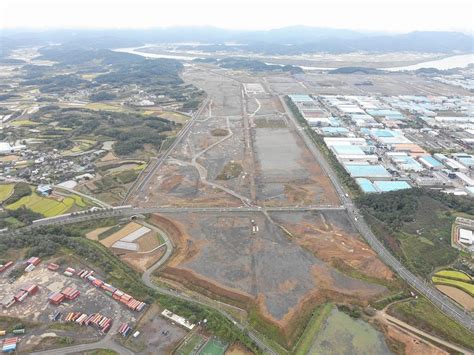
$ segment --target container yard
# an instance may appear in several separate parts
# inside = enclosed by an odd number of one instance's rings
[[[27,333],[24,329],[18,329],[13,333],[0,334],[4,336],[13,335],[22,335],[21,344],[11,343],[5,348],[9,351],[24,351],[33,349],[42,340],[41,335],[45,333],[55,336],[73,336],[79,342],[91,342],[99,340],[103,335],[113,330],[113,334],[130,335],[132,326],[136,323],[139,316],[146,307],[145,303],[101,280],[94,270],[84,269],[84,265],[62,265],[52,262],[42,264],[40,259],[29,259],[25,261],[12,261],[10,268],[16,264],[20,267],[32,265],[36,267],[29,272],[25,272],[17,279],[12,281],[8,277],[8,272],[0,273],[0,288],[2,292],[0,299],[0,315],[9,317],[18,318],[18,324],[23,320],[36,325],[28,328]],[[121,324],[125,324],[131,329],[122,329],[120,333],[118,329]],[[65,325],[56,329],[53,323],[61,323]],[[73,326],[80,326],[82,331],[78,332]]]

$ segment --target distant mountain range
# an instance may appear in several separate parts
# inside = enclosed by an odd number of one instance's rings
[[[320,52],[337,53],[345,53],[358,51],[387,53],[404,51],[438,53],[453,53],[457,52],[468,53],[474,52],[474,36],[458,32],[414,32],[403,34],[390,34],[379,32],[361,32],[350,30],[298,26],[261,31],[250,31],[228,30],[211,27],[189,27],[159,28],[143,30],[67,30],[33,31],[6,30],[0,31],[0,55],[20,46],[33,45],[45,45],[53,43],[65,43],[78,46],[98,49],[141,46],[147,43],[200,43],[220,45],[214,48],[234,50],[238,48],[255,53],[278,54],[295,54]],[[213,49],[208,45],[206,49]]]

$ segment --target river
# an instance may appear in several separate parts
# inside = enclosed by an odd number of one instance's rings
[[[436,60],[423,62],[416,64],[407,66],[386,68],[380,68],[378,69],[389,71],[406,71],[415,70],[423,68],[433,68],[443,70],[458,68],[465,68],[470,64],[474,64],[474,54],[465,54],[459,55],[451,56]],[[146,47],[151,47],[154,45],[147,45],[142,47],[122,48],[114,49],[114,51],[139,55],[148,58],[166,58],[186,61],[190,61],[200,57],[169,54],[147,53],[139,50]],[[305,70],[332,70],[337,68],[326,68],[307,66],[299,66]],[[270,65],[275,63],[266,63]]]

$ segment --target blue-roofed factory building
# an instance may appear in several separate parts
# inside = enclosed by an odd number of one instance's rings
[[[379,180],[371,181],[365,178],[356,178],[356,182],[360,188],[364,193],[378,193],[395,191],[412,188],[406,181],[387,181]]]
[[[385,167],[381,165],[363,165],[349,164],[345,164],[344,167],[353,178],[378,178],[389,179],[393,176],[385,169]]]

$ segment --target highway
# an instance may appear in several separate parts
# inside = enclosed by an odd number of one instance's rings
[[[344,190],[331,166],[328,163],[323,155],[315,145],[311,139],[297,121],[293,114],[286,104],[285,100],[279,96],[283,106],[295,129],[303,140],[314,156],[317,161],[325,171],[328,176],[335,187],[338,194],[343,205],[346,209],[353,224],[371,247],[379,256],[383,262],[389,266],[404,280],[412,287],[429,300],[446,315],[455,320],[466,328],[472,331],[474,326],[474,320],[472,316],[431,285],[426,281],[416,276],[400,263],[400,261],[393,256],[377,238],[373,233],[356,207],[349,196]]]

